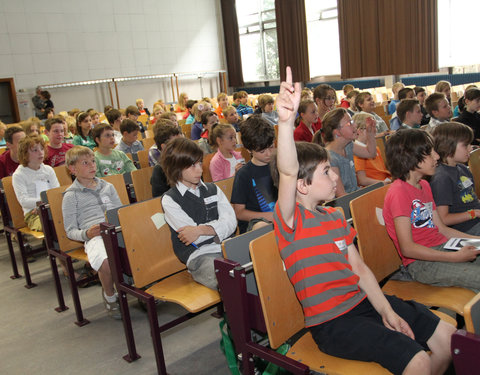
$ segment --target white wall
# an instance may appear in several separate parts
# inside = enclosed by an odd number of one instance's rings
[[[0,77],[14,77],[16,89],[30,93],[38,85],[140,75],[220,70],[225,68],[220,8],[217,0],[0,0]],[[104,105],[111,103],[106,85],[101,87],[86,86],[72,88],[50,89],[56,110],[92,107],[103,109]],[[130,104],[138,97],[144,97],[147,105],[160,98],[171,102],[171,89],[163,87],[161,80],[141,81],[119,83],[120,101],[121,107]],[[201,97],[198,79],[180,81],[179,90],[188,92],[191,97]],[[203,94],[211,96],[218,94],[218,79],[204,79],[204,87],[213,88]]]

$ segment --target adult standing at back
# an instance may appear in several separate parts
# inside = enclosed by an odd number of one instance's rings
[[[32,97],[32,102],[34,106],[34,108],[35,116],[39,118],[40,119],[44,119],[46,118],[45,111],[45,103],[41,96],[42,91],[40,86],[39,85],[36,89],[36,95]]]

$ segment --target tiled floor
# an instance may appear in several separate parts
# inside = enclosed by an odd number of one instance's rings
[[[121,358],[127,353],[122,323],[111,319],[106,314],[102,303],[100,285],[80,290],[80,296],[85,316],[91,323],[83,327],[78,327],[74,324],[75,316],[67,281],[62,279],[66,303],[71,309],[61,313],[55,312],[56,298],[47,256],[43,254],[37,256],[35,262],[30,264],[32,279],[39,286],[29,290],[23,287],[25,283],[24,278],[13,280],[9,278],[12,272],[5,237],[1,233],[0,238],[0,354],[0,374],[155,374],[157,370],[149,330],[147,316],[139,307],[136,300],[129,300],[137,349],[142,358],[132,363],[128,363]],[[168,371],[170,375],[185,374],[230,374],[225,359],[219,347],[220,335],[218,326],[219,320],[205,313],[162,334],[163,347]],[[181,307],[167,303],[163,303],[158,306],[158,315],[160,323],[184,312]],[[19,261],[19,272],[24,274]]]

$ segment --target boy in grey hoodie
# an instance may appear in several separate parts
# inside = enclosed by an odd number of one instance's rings
[[[62,208],[65,231],[69,239],[83,242],[89,262],[93,269],[97,271],[102,285],[102,297],[107,311],[112,318],[121,319],[117,293],[115,291],[106,251],[100,232],[100,223],[106,220],[104,214],[107,210],[121,206],[121,202],[113,185],[96,177],[96,165],[93,151],[83,146],[75,146],[66,153],[66,164],[72,174],[76,176],[76,180],[65,191],[62,204]]]

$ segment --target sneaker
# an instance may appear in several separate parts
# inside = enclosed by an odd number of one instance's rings
[[[121,320],[122,318],[119,304],[118,299],[114,302],[109,302],[105,299],[105,295],[103,289],[103,287],[101,291],[102,293],[102,298],[106,309],[110,317],[117,320]]]

